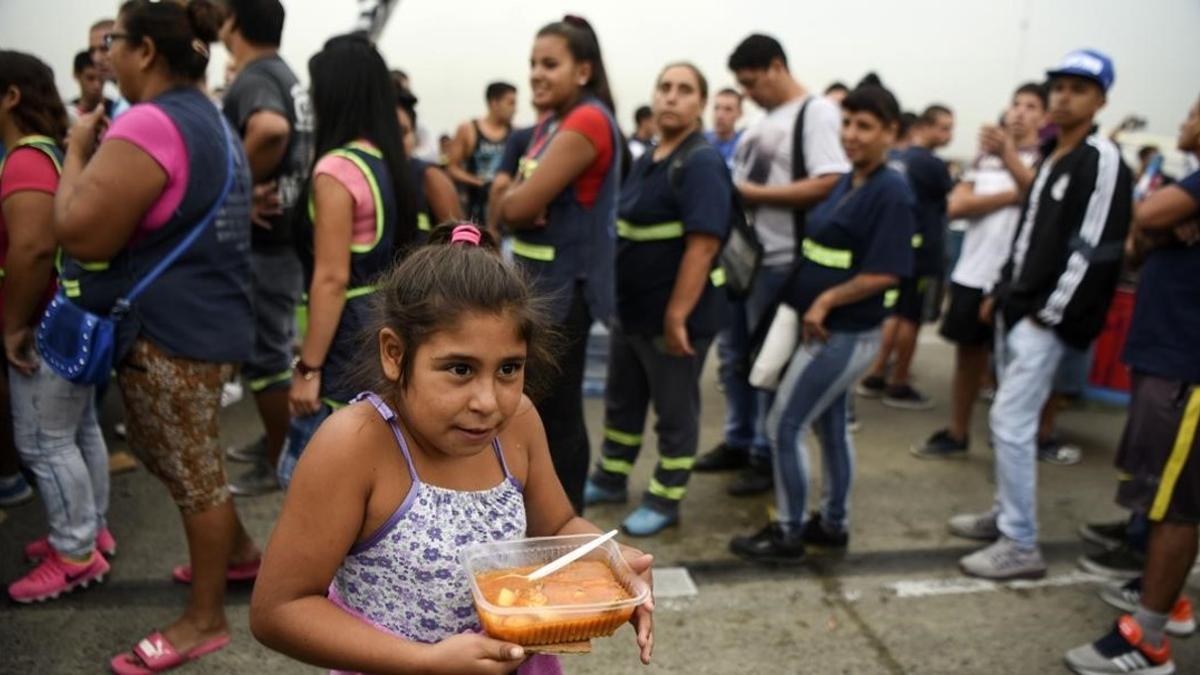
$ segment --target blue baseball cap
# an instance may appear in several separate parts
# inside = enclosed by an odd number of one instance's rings
[[[1052,78],[1059,76],[1076,76],[1089,79],[1100,85],[1103,91],[1107,92],[1115,80],[1115,70],[1111,58],[1101,52],[1091,49],[1083,49],[1070,52],[1053,68],[1047,71],[1047,77]]]

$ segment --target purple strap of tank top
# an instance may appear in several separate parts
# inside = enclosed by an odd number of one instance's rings
[[[415,484],[419,481],[408,445],[401,431],[397,415],[383,399],[373,392],[364,392],[353,398],[352,402],[367,400],[372,404],[380,415],[388,424],[399,445],[406,462],[411,478]],[[494,451],[500,461],[505,478],[509,480],[515,480],[510,471],[499,443],[499,439],[495,438],[492,443]]]

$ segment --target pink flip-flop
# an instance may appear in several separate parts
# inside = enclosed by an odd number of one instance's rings
[[[246,562],[228,565],[226,577],[227,582],[243,582],[254,581],[258,574],[261,563],[261,558]],[[177,583],[188,584],[192,583],[192,569],[190,565],[180,565],[173,568],[172,577]]]
[[[154,631],[135,645],[132,651],[119,654],[110,661],[110,667],[115,675],[145,675],[167,671],[221,649],[230,643],[230,638],[228,634],[217,636],[201,643],[184,654],[180,654],[161,632]]]

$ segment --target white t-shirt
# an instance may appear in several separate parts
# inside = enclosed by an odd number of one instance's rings
[[[810,177],[848,172],[851,168],[840,142],[841,112],[835,104],[823,97],[809,95],[796,99],[775,108],[743,134],[735,152],[733,172],[734,180],[766,185],[784,185],[792,182],[793,162],[793,135],[797,114],[806,100],[811,100],[805,112],[803,148],[807,172]],[[769,266],[791,264],[795,251],[793,209],[774,206],[758,206],[753,209],[754,225],[765,250],[764,264]]]
[[[1002,270],[1010,255],[1015,232],[1020,216],[1020,207],[1014,205],[997,210],[983,216],[966,220],[966,227],[960,256],[951,276],[953,283],[989,292],[999,278]],[[964,174],[963,181],[973,184],[973,192],[977,195],[992,195],[1016,189],[1016,182],[999,157],[992,155],[983,155],[976,159],[974,166]],[[1039,157],[1036,147],[1019,151],[1020,159],[1025,166],[1032,167]]]

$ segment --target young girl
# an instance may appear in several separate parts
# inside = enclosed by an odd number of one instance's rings
[[[519,181],[506,193],[498,209],[499,218],[513,231],[512,252],[540,290],[553,296],[552,317],[561,327],[565,340],[560,370],[547,395],[538,403],[556,470],[574,507],[581,513],[589,454],[589,443],[583,411],[582,386],[588,334],[593,321],[608,321],[612,313],[616,215],[623,143],[612,115],[613,103],[597,38],[590,25],[583,18],[568,16],[539,30],[532,49],[530,81],[535,107],[550,113],[538,126],[522,160]]]
[[[546,372],[548,326],[520,273],[497,256],[491,238],[470,225],[438,227],[431,235],[431,245],[418,249],[375,285],[372,334],[379,356],[366,362],[375,388],[321,424],[297,466],[284,508],[269,545],[251,603],[251,629],[264,644],[306,662],[337,669],[369,672],[490,673],[559,671],[555,660],[545,657],[526,658],[522,648],[481,636],[468,582],[457,558],[463,549],[478,542],[600,531],[574,514],[552,467],[541,420],[525,392],[527,366],[532,375]],[[642,662],[649,664],[652,648],[652,600],[633,615]],[[626,548],[630,565],[649,580],[652,557]]]
[[[723,273],[714,271],[714,261],[728,232],[732,185],[722,157],[699,133],[707,95],[707,82],[697,68],[689,64],[672,64],[663,69],[656,83],[652,107],[662,141],[636,161],[622,188],[618,223],[617,282],[617,312],[610,338],[603,454],[584,491],[587,503],[627,501],[627,478],[639,453],[648,407],[653,402],[657,415],[656,429],[660,458],[643,503],[621,523],[627,535],[648,536],[677,523],[697,447],[700,409],[699,379],[710,343],[724,321]]]

